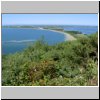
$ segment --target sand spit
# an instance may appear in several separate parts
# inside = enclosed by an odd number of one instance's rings
[[[60,33],[65,35],[65,41],[69,41],[76,40],[76,38],[71,35],[68,33],[67,33],[60,31],[47,29],[41,28],[38,29],[43,30],[47,30]]]

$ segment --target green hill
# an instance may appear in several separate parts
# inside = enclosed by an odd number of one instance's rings
[[[50,46],[47,44],[42,40],[38,41],[34,44],[29,47],[22,52],[17,53],[13,54],[6,55],[2,55],[2,85],[5,86],[97,86],[98,84],[98,33],[96,33],[85,37],[81,37],[76,40],[70,41],[66,41],[62,43],[57,44],[52,46]]]

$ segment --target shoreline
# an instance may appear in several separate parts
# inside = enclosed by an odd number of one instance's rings
[[[71,35],[68,33],[67,33],[60,31],[48,29],[40,28],[24,28],[18,27],[16,28],[25,29],[35,29],[42,30],[46,30],[50,31],[57,32],[64,35],[65,37],[65,41],[69,41],[76,40],[76,38]]]
[[[43,30],[47,30],[55,32],[57,32],[64,35],[65,37],[65,41],[69,41],[76,40],[76,38],[71,35],[68,33],[67,33],[60,31],[47,29],[41,28],[38,29]]]

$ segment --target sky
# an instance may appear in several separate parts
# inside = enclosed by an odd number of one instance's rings
[[[96,14],[2,14],[2,25],[85,25],[98,26],[98,15]]]

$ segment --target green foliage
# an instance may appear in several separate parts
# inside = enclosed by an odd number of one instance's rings
[[[76,31],[64,31],[67,32],[71,34],[82,34],[82,32]]]
[[[86,36],[81,33],[83,32],[75,31],[63,31],[65,32],[72,35],[72,36],[76,38],[84,37]]]
[[[2,85],[5,86],[91,86],[89,85],[94,86],[98,85],[98,40],[98,33],[95,34],[86,36],[87,37],[81,37],[76,40],[63,42],[52,46],[49,46],[42,38],[34,44],[33,44],[23,51],[22,52],[13,54],[5,55],[2,56]]]

